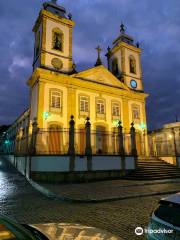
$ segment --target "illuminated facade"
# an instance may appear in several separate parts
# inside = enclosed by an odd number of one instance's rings
[[[151,156],[158,156],[164,160],[165,161],[172,164],[177,164],[176,162],[178,161],[176,156],[180,156],[180,122],[176,122],[172,123],[164,124],[162,128],[151,131],[148,135],[149,148],[149,152]]]
[[[141,61],[140,59],[141,51],[137,43],[135,46],[133,38],[125,33],[124,25],[121,23],[120,35],[113,43],[112,48],[108,47],[107,55],[108,66],[107,68],[101,64],[100,55],[100,50],[98,47],[98,58],[94,67],[80,72],[76,72],[72,57],[73,40],[72,35],[74,24],[75,24],[70,13],[67,17],[66,10],[62,7],[57,5],[56,1],[43,3],[43,8],[40,12],[37,20],[33,28],[35,36],[33,68],[33,73],[27,83],[30,88],[30,106],[28,112],[30,130],[35,117],[37,119],[38,127],[45,129],[65,129],[69,128],[69,124],[70,116],[73,115],[77,129],[83,129],[86,118],[89,117],[91,122],[91,129],[97,131],[105,131],[112,132],[117,127],[117,123],[120,119],[125,132],[129,132],[132,122],[134,122],[137,134],[137,143],[137,151],[144,135],[147,131],[146,118],[146,111],[145,107],[148,94],[144,93],[142,78]],[[147,145],[146,138],[143,146]]]

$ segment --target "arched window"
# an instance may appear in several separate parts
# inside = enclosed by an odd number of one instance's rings
[[[136,61],[134,57],[135,56],[130,56],[129,59],[129,65],[130,73],[132,73],[136,74]]]
[[[59,51],[63,51],[64,36],[62,32],[59,28],[54,28],[52,32],[52,48]]]
[[[116,58],[114,58],[112,62],[112,73],[116,76],[120,75],[119,74],[118,63],[118,59]]]

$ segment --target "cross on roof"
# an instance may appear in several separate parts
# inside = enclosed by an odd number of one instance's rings
[[[122,23],[121,22],[120,28],[120,32],[123,33],[125,32],[125,25]]]
[[[95,65],[96,66],[102,65],[102,60],[101,62],[100,54],[102,50],[99,45],[98,47],[94,48],[96,49],[98,53],[98,57]]]
[[[101,46],[99,46],[95,48],[97,50],[98,54],[98,56],[100,56],[100,52],[103,50],[99,47]]]

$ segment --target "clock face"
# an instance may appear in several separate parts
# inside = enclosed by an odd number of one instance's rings
[[[57,58],[53,58],[51,62],[52,66],[56,69],[58,70],[62,69],[63,65],[62,61],[61,60]]]
[[[138,88],[137,87],[137,83],[136,80],[132,79],[130,83],[131,87],[134,89]]]

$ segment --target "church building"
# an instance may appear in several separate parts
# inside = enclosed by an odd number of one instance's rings
[[[138,43],[134,44],[134,39],[126,33],[125,26],[121,24],[119,34],[107,49],[107,67],[101,62],[101,51],[100,46],[96,48],[98,55],[94,66],[79,72],[76,71],[76,67],[73,61],[73,30],[75,23],[72,19],[72,15],[67,13],[65,8],[57,4],[57,1],[53,0],[43,4],[43,8],[40,12],[33,28],[35,39],[34,47],[33,72],[27,83],[30,89],[30,105],[28,111],[25,113],[28,118],[29,131],[31,131],[33,122],[36,117],[38,128],[49,130],[58,129],[60,132],[69,128],[69,122],[72,115],[74,116],[75,126],[81,133],[76,141],[76,147],[80,153],[84,143],[84,127],[87,116],[90,120],[91,124],[91,130],[99,133],[116,131],[117,123],[121,121],[124,131],[128,133],[133,121],[136,131],[138,144],[136,149],[141,152],[140,145],[147,131],[146,118],[146,97],[149,95],[144,92],[142,75],[141,58],[141,50]],[[113,142],[106,144],[99,139],[91,145],[95,154],[97,150],[107,148],[112,149]],[[60,136],[58,148],[67,149],[66,136]],[[18,123],[18,128],[26,128],[20,123]],[[11,126],[16,129],[16,122]],[[146,138],[143,146],[147,145]],[[58,146],[51,146],[52,149]]]

